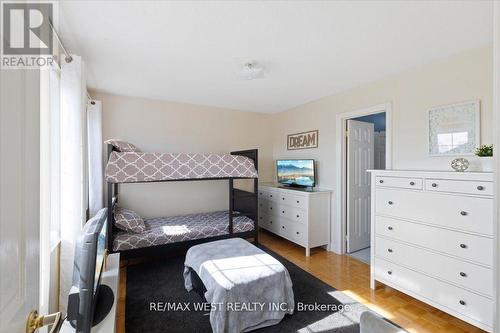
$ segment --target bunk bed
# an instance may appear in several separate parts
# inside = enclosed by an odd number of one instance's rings
[[[107,183],[107,204],[108,210],[107,237],[107,248],[110,253],[120,252],[122,258],[130,258],[139,256],[156,255],[187,248],[200,243],[235,237],[246,238],[253,238],[255,243],[258,244],[258,226],[257,222],[258,212],[257,194],[258,186],[258,149],[236,151],[226,154],[199,154],[142,152],[129,143],[125,150],[122,145],[117,145],[114,140],[107,140],[108,158],[105,171],[105,179]],[[228,211],[215,212],[145,219],[146,230],[142,233],[133,233],[124,231],[116,227],[114,213],[119,200],[119,185],[126,183],[146,183],[180,181],[192,181],[195,180],[227,180],[229,193]],[[236,188],[234,182],[239,179],[249,179],[253,181],[253,191]]]

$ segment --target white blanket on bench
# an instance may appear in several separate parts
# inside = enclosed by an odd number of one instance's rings
[[[293,314],[294,300],[291,280],[288,271],[279,261],[243,239],[233,238],[198,245],[191,247],[186,254],[184,274],[185,286],[188,291],[193,290],[192,277],[192,271],[196,272],[207,289],[205,296],[207,302],[211,303],[210,322],[214,333],[239,332],[245,332],[279,323],[286,314]]]

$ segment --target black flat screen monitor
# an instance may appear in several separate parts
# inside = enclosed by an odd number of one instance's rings
[[[286,159],[276,161],[277,169],[277,173],[278,183],[285,186],[300,187],[314,187],[316,183],[315,170],[315,164],[313,159]]]

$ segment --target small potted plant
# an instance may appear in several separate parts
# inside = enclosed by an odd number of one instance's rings
[[[491,172],[493,171],[493,145],[481,145],[476,149],[475,154],[475,155],[479,157],[481,162],[482,171]]]

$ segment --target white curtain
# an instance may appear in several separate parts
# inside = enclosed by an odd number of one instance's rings
[[[61,141],[60,150],[61,156],[60,173],[60,201],[61,205],[60,218],[61,247],[60,262],[60,288],[59,303],[62,311],[67,313],[67,296],[71,286],[72,280],[74,253],[75,242],[81,231],[86,219],[87,199],[87,153],[86,106],[87,102],[84,64],[81,57],[73,55],[73,59],[69,64],[62,60],[60,81],[61,93],[61,111],[60,122],[61,128],[60,135]]]
[[[97,101],[88,102],[87,109],[88,148],[88,173],[89,185],[89,217],[93,217],[99,210],[103,208],[103,161],[102,121],[102,106],[101,101]]]

